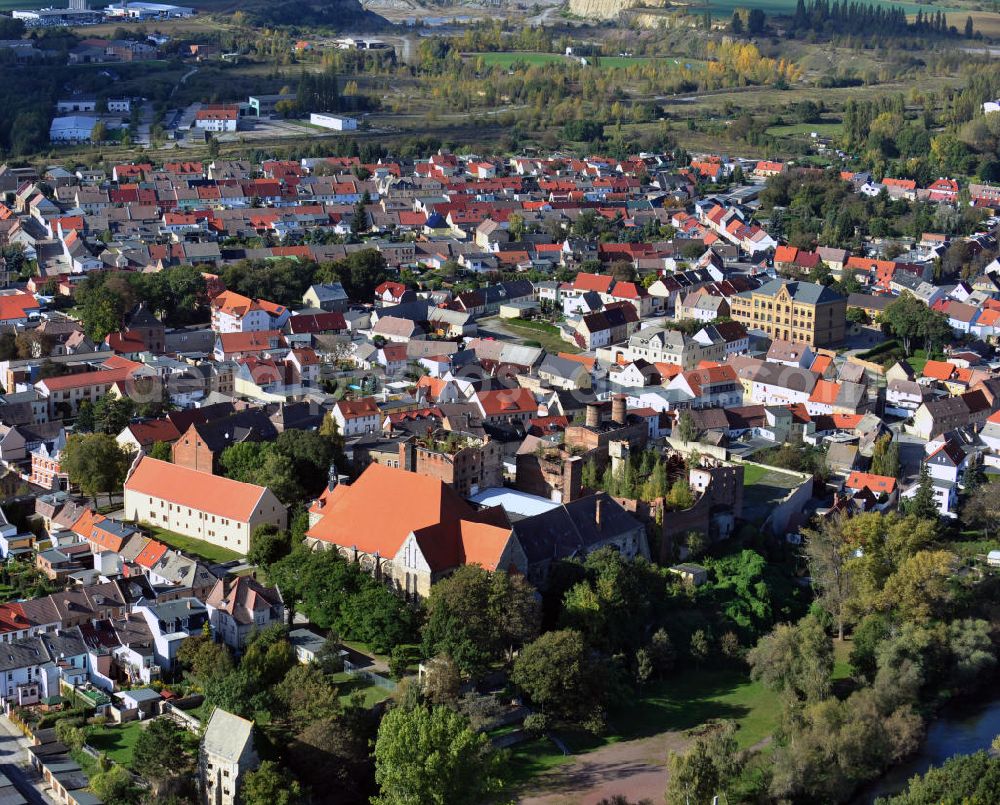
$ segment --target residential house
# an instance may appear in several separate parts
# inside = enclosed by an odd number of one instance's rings
[[[190,637],[196,637],[202,634],[205,626],[209,621],[208,612],[204,604],[196,598],[189,596],[165,601],[152,601],[141,599],[135,603],[133,611],[144,619],[152,637],[156,664],[166,672],[172,671],[176,666],[178,652],[185,641]]]
[[[337,423],[340,432],[345,438],[380,431],[381,412],[373,397],[350,400],[339,400],[330,411],[332,417]]]
[[[266,587],[249,576],[227,576],[218,581],[205,601],[214,636],[236,652],[242,651],[249,636],[255,631],[260,631],[273,624],[285,624],[285,609],[280,593],[276,587]]]

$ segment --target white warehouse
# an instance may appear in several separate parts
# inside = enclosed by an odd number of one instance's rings
[[[310,123],[325,128],[341,131],[356,130],[358,125],[357,119],[349,117],[345,117],[322,113],[310,113]]]

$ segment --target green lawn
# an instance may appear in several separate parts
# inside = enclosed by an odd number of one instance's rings
[[[574,755],[563,755],[555,745],[547,738],[541,737],[522,743],[518,744],[511,748],[507,766],[511,788],[515,789],[541,774],[560,765],[573,760]]]
[[[662,732],[688,730],[715,719],[734,720],[738,728],[736,738],[741,748],[747,748],[770,736],[777,726],[780,704],[778,696],[759,683],[751,681],[745,673],[730,669],[702,669],[675,676],[650,686],[631,701],[609,714],[609,734],[598,738],[585,733],[559,733],[559,737],[576,753],[586,753],[609,743],[651,736]],[[573,759],[572,755],[566,756],[547,738],[539,738],[511,747],[509,768],[515,787],[548,770]]]
[[[752,522],[763,522],[774,506],[788,495],[790,491],[800,485],[804,481],[800,476],[777,469],[763,468],[751,465],[744,465],[744,518]]]
[[[356,676],[345,673],[333,675],[332,680],[338,685],[340,701],[345,705],[349,704],[353,695],[358,692],[362,692],[364,696],[363,706],[368,709],[392,696],[390,691],[375,684]]]
[[[767,129],[766,134],[777,137],[784,136],[808,136],[814,132],[823,137],[834,137],[839,136],[842,132],[843,128],[841,123],[802,123],[792,125],[774,126]]]
[[[215,708],[215,706],[209,703],[207,699],[197,707],[184,711],[199,720],[205,726]]]
[[[228,561],[245,559],[244,555],[232,550],[214,545],[205,541],[185,536],[154,526],[144,523],[143,527],[149,530],[155,538],[171,547],[191,555],[213,562],[223,563]]]
[[[94,726],[88,731],[87,742],[92,748],[105,753],[111,760],[130,768],[135,744],[143,727],[143,722],[133,721],[123,725]]]
[[[932,356],[928,356],[926,350],[922,349],[916,349],[913,354],[908,360],[909,365],[913,368],[915,374],[919,376],[922,372],[926,363]]]
[[[767,474],[767,470],[761,466],[750,464],[744,464],[744,486],[749,486],[757,483]]]
[[[643,737],[670,730],[687,730],[713,719],[734,720],[738,725],[737,739],[741,747],[751,746],[771,734],[777,725],[779,703],[777,695],[758,682],[751,681],[745,673],[729,669],[701,669],[670,678],[651,686],[627,706],[611,715],[610,720],[620,737],[625,739]]]
[[[501,326],[520,336],[537,343],[548,352],[555,354],[561,351],[574,354],[581,352],[576,346],[562,339],[557,328],[553,325],[542,322],[506,319],[499,322]]]

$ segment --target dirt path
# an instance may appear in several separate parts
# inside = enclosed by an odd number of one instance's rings
[[[616,794],[625,794],[632,800],[649,799],[655,803],[662,802],[667,783],[666,760],[669,752],[683,750],[691,740],[678,732],[666,732],[649,738],[619,742],[582,755],[540,776],[533,781],[530,792],[519,799],[520,805],[593,805]]]

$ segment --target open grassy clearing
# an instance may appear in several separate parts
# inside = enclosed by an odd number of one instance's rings
[[[776,727],[780,709],[778,697],[758,682],[751,682],[745,674],[733,669],[694,669],[651,685],[625,705],[611,712],[609,719],[609,734],[597,737],[584,733],[559,732],[559,736],[574,753],[586,753],[615,742],[648,737],[663,732],[688,730],[715,719],[731,719],[737,723],[737,740],[742,748],[753,746],[769,736]],[[515,786],[523,786],[536,776],[572,760],[574,755],[566,756],[547,738],[538,738],[512,747],[509,766]]]
[[[465,54],[470,59],[483,59],[485,64],[509,67],[516,64],[539,65],[555,63],[569,64],[578,63],[578,59],[556,53],[516,51],[512,52],[476,52]],[[600,69],[619,69],[656,62],[675,65],[679,68],[687,66],[691,68],[704,67],[704,61],[682,57],[675,58],[669,57],[588,56],[586,58],[590,66]]]
[[[768,472],[764,467],[751,464],[744,464],[744,486],[750,486],[759,482]]]
[[[852,675],[849,659],[852,647],[852,644],[846,640],[839,640],[835,639],[833,642],[834,652],[834,664],[832,678],[834,682],[850,679]]]
[[[576,346],[562,339],[555,328],[551,325],[539,327],[540,323],[515,320],[503,320],[499,326],[528,341],[532,341],[542,346],[548,352],[554,353],[561,351],[571,353],[581,352]]]
[[[768,135],[777,137],[786,136],[809,136],[813,133],[823,137],[836,137],[842,133],[843,128],[841,123],[800,123],[796,124],[770,127],[765,131]]]

